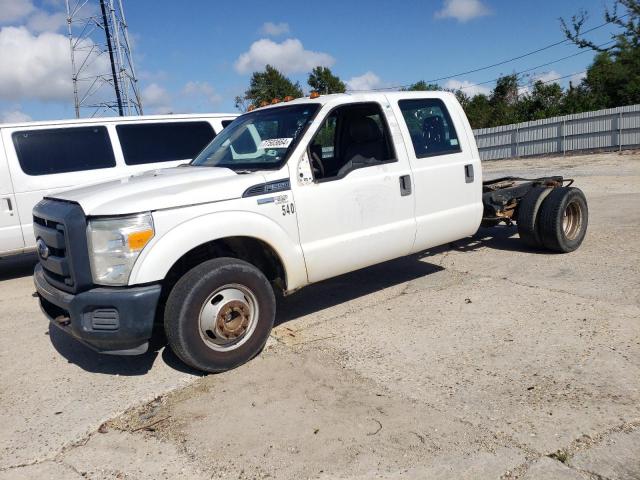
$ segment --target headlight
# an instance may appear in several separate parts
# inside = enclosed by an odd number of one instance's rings
[[[135,262],[142,250],[154,235],[153,222],[150,212],[134,216],[113,218],[99,218],[90,220],[88,227],[88,233],[89,255],[93,279],[96,284],[107,285],[126,285]]]

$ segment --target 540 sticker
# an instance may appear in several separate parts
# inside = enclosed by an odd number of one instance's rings
[[[292,203],[286,203],[288,204],[283,204],[281,205],[282,211],[282,215],[284,216],[292,214],[296,213],[295,212],[295,205]]]

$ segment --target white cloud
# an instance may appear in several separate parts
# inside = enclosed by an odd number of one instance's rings
[[[435,13],[435,18],[453,18],[463,23],[475,18],[488,15],[492,12],[483,4],[481,0],[444,0],[443,8]]]
[[[302,43],[297,39],[287,39],[280,43],[275,42],[269,39],[260,39],[252,44],[247,52],[243,53],[236,61],[234,66],[237,72],[242,74],[263,69],[267,64],[271,65],[286,74],[298,72],[305,72],[309,71],[316,66],[329,66],[333,65],[335,61],[333,57],[325,53],[305,50]]]
[[[532,83],[540,81],[547,83],[558,83],[560,82],[555,80],[563,76],[554,70],[553,70],[539,74],[532,75]]]
[[[380,87],[382,82],[380,78],[374,73],[370,71],[368,71],[362,75],[353,77],[346,81],[346,85],[349,90],[369,90]]]
[[[479,85],[475,85],[471,82],[467,80],[462,81],[454,79],[450,79],[444,84],[444,88],[452,90],[462,90],[466,94],[472,97],[479,94],[490,95],[491,89],[485,86]]]
[[[42,10],[38,10],[27,19],[26,27],[32,32],[38,33],[43,32],[53,32],[57,31],[66,25],[66,13],[60,12],[50,14]]]
[[[70,100],[72,96],[71,70],[68,38],[64,35],[53,33],[43,33],[39,35],[33,35],[24,27],[5,27],[0,30],[0,66],[0,98],[15,100],[26,98],[46,101],[59,100]]]
[[[262,26],[260,30],[261,34],[274,37],[286,34],[290,32],[289,24],[284,22],[277,23],[269,22],[265,22]]]
[[[0,0],[0,23],[5,24],[20,21],[36,9],[31,0]]]
[[[13,110],[6,110],[0,112],[0,123],[19,123],[33,120],[29,115],[23,112],[18,109]]]
[[[204,97],[209,103],[214,104],[219,102],[221,98],[215,91],[212,85],[207,82],[195,81],[190,81],[183,87],[182,93],[187,96]]]
[[[141,91],[144,110],[148,113],[161,114],[173,111],[172,104],[172,100],[171,96],[167,90],[156,83],[151,83]]]

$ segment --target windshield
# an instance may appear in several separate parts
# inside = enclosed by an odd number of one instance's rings
[[[257,110],[239,117],[227,127],[192,161],[191,165],[197,166],[224,167],[236,170],[251,170],[276,169],[281,167],[319,108],[319,104],[306,104],[286,106],[262,110]]]

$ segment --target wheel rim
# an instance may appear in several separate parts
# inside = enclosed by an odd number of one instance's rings
[[[231,284],[222,286],[211,293],[201,307],[199,318],[199,330],[201,338],[208,347],[217,351],[230,351],[238,348],[250,338],[256,327],[258,315],[258,304],[255,296],[251,290],[242,285]]]
[[[580,231],[582,223],[582,211],[579,204],[576,202],[571,202],[566,207],[563,216],[563,230],[567,239],[574,240],[578,235]]]

